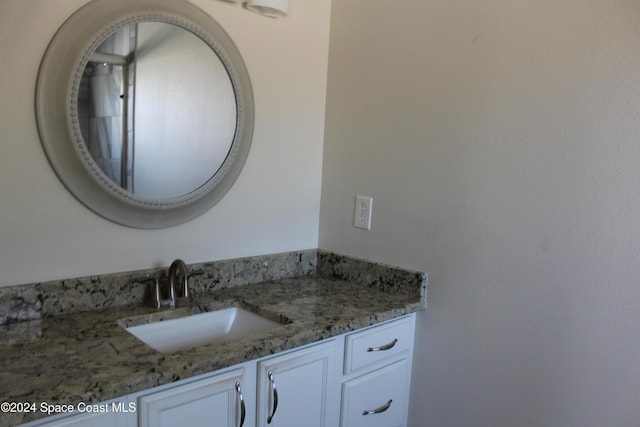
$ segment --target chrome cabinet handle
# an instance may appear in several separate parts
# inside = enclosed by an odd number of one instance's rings
[[[269,379],[272,391],[273,401],[273,406],[271,414],[267,417],[267,422],[269,425],[272,421],[277,409],[278,401],[278,395],[276,386],[272,371],[270,369],[268,372],[268,379]]]
[[[383,405],[378,408],[371,410],[366,410],[362,412],[362,415],[377,414],[382,413],[389,409],[392,403],[392,399],[390,399],[387,403]]]
[[[240,420],[239,427],[243,427],[245,419],[246,413],[245,403],[243,397],[241,390],[240,383],[238,380],[235,384],[235,388],[240,402]]]
[[[391,343],[378,347],[371,347],[367,348],[367,352],[384,351],[393,348],[398,341],[398,339],[394,339]]]

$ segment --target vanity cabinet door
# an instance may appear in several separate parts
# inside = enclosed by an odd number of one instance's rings
[[[342,416],[341,427],[405,427],[408,405],[408,388],[410,369],[407,359],[403,359],[391,365],[375,370],[367,374],[344,383],[343,388]]]
[[[335,399],[338,384],[336,372],[339,368],[336,362],[336,343],[332,341],[265,360],[258,363],[258,392],[257,427],[335,427],[338,423],[339,399]]]
[[[68,414],[59,414],[40,419],[23,424],[19,427],[128,427],[135,426],[136,418],[136,411],[135,404],[129,403],[126,397],[98,403],[81,402],[75,405],[76,411]],[[4,424],[0,420],[0,426]]]
[[[21,427],[106,427],[127,427],[127,423],[126,414],[109,412],[107,413],[83,413],[60,418],[52,417],[55,420],[47,419],[41,420],[21,425]]]
[[[237,369],[232,371],[159,392],[143,396],[138,398],[139,427],[237,427],[250,425],[244,418],[246,411],[246,403],[241,393],[252,385],[246,383],[245,369]]]

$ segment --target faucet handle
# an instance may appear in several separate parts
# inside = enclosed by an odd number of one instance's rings
[[[149,283],[146,293],[146,303],[150,306],[156,308],[160,308],[162,297],[161,299],[160,283],[159,278],[149,277],[142,278],[138,278],[134,279],[134,282],[141,283]]]

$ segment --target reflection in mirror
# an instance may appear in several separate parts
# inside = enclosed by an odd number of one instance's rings
[[[80,82],[78,93],[78,120],[82,136],[91,156],[104,175],[122,188],[138,197],[153,199],[168,199],[182,196],[205,184],[218,170],[229,153],[234,137],[237,123],[236,102],[233,87],[225,66],[209,45],[188,30],[168,23],[156,22],[140,22],[124,26],[106,39],[89,58]]]

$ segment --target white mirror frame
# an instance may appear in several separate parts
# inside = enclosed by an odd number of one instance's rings
[[[254,105],[250,79],[242,58],[234,43],[222,28],[206,12],[183,0],[93,0],[71,16],[58,31],[49,45],[43,58],[38,76],[36,91],[36,118],[41,141],[51,166],[68,190],[83,204],[98,215],[119,224],[131,227],[148,229],[163,228],[186,222],[204,213],[220,200],[233,184],[243,167],[250,148],[253,133]],[[236,132],[228,155],[218,171],[212,171],[212,178],[200,187],[185,195],[169,199],[145,199],[128,192],[106,177],[89,154],[80,131],[77,113],[77,96],[80,79],[91,54],[108,36],[125,25],[146,21],[163,22],[176,25],[194,33],[212,48],[226,67],[236,96],[237,112]]]

